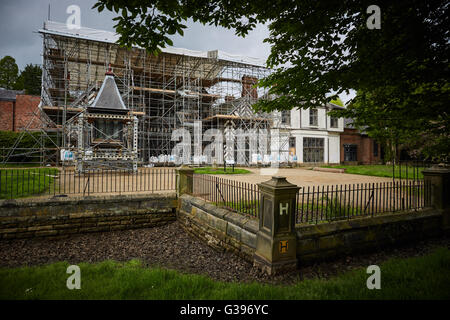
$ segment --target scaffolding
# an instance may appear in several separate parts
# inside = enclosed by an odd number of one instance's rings
[[[174,48],[163,49],[159,56],[152,55],[142,48],[122,48],[115,43],[118,37],[115,33],[86,28],[76,29],[68,29],[65,24],[47,21],[39,32],[43,39],[43,69],[41,103],[40,108],[43,117],[53,124],[45,126],[57,132],[56,144],[60,150],[71,150],[75,148],[73,141],[77,139],[77,119],[95,100],[102,84],[106,70],[111,66],[120,95],[131,117],[138,117],[137,130],[137,153],[140,164],[167,165],[171,162],[171,153],[178,141],[172,141],[172,132],[177,129],[185,129],[194,134],[195,122],[201,122],[203,132],[209,129],[219,129],[223,134],[225,139],[240,130],[247,133],[249,138],[238,146],[244,155],[236,159],[238,164],[247,165],[251,163],[255,150],[255,144],[262,144],[252,140],[253,133],[262,133],[267,135],[268,131],[274,124],[275,114],[255,113],[251,106],[260,98],[267,95],[266,90],[254,86],[258,80],[269,75],[271,71],[264,66],[262,62],[252,58],[227,54],[218,50],[205,52]],[[235,159],[237,148],[226,145],[223,156],[216,159]],[[259,145],[259,149],[266,150],[271,147]],[[208,143],[202,141],[202,148]]]
[[[77,172],[83,173],[91,169],[126,169],[133,172],[137,172],[137,164],[138,118],[127,109],[124,104],[114,79],[114,75],[109,67],[102,85],[93,104],[89,105],[76,118],[72,118],[68,123],[67,129],[70,145],[69,151],[75,149],[75,153],[69,155],[75,163]]]

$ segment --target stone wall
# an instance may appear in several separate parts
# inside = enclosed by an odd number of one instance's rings
[[[305,265],[334,258],[344,255],[378,250],[388,245],[396,245],[406,242],[411,242],[440,235],[442,231],[442,213],[432,209],[422,211],[387,214],[374,217],[364,217],[315,225],[296,225],[296,250],[299,263]],[[240,214],[210,204],[201,199],[186,195],[181,195],[179,202],[178,220],[186,231],[217,249],[229,251],[234,253],[252,263],[255,251],[258,228],[258,219],[248,218]]]
[[[256,246],[256,234],[258,230],[258,220],[206,203],[204,200],[185,194],[180,197],[179,201],[178,220],[186,231],[196,237],[201,239],[216,249],[229,251],[234,253],[248,261],[253,262],[253,257]]]
[[[297,257],[300,264],[308,264],[333,258],[353,253],[366,252],[380,249],[385,246],[417,241],[421,239],[437,236],[442,232],[442,213],[432,209],[423,210],[423,211],[389,214],[372,217],[366,217],[315,225],[296,225],[297,241]]]
[[[64,237],[71,234],[93,232],[108,231],[152,227],[169,223],[176,220],[177,197],[175,193],[163,195],[159,194],[143,195],[95,197],[83,198],[60,198],[29,200],[0,200],[0,239],[43,237]]]

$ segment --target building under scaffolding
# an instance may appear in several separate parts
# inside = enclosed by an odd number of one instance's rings
[[[275,114],[255,113],[251,107],[258,98],[267,94],[263,90],[255,87],[257,80],[266,76],[271,72],[258,59],[232,55],[217,51],[202,52],[176,48],[166,48],[157,56],[151,55],[141,48],[125,49],[115,44],[118,38],[118,34],[88,28],[68,29],[66,24],[47,21],[39,32],[43,38],[43,62],[41,116],[47,130],[57,132],[57,143],[62,150],[71,150],[76,152],[76,146],[79,115],[94,103],[102,85],[108,66],[111,66],[120,95],[130,117],[137,117],[137,150],[139,162],[143,164],[166,164],[171,161],[172,150],[178,141],[172,141],[172,134],[175,129],[185,129],[193,134],[196,122],[201,122],[202,132],[208,129],[219,129],[223,134],[225,139],[230,133],[240,129],[250,132],[261,131],[274,127]],[[239,146],[245,149],[244,156],[237,159],[239,164],[250,164],[254,147],[249,140]],[[232,148],[228,145],[224,150],[224,154],[216,159],[235,159]],[[267,148],[267,144],[259,148]]]

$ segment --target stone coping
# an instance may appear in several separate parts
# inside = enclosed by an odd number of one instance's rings
[[[360,229],[358,228],[375,227],[384,224],[386,224],[431,217],[435,216],[437,217],[442,215],[439,211],[431,208],[417,211],[409,211],[394,213],[388,213],[372,217],[370,216],[353,218],[348,220],[335,221],[321,224],[309,225],[296,225],[296,230],[298,239],[306,239],[318,235],[323,236],[346,231]]]
[[[247,217],[241,214],[232,211],[225,208],[221,208],[209,203],[204,200],[190,195],[185,194],[180,197],[180,200],[184,201],[188,201],[192,205],[199,208],[212,215],[218,218],[223,219],[246,230],[255,234],[259,231],[259,220],[256,218]]]
[[[162,194],[158,193],[146,194],[112,195],[98,196],[62,197],[40,198],[8,199],[0,200],[0,208],[15,207],[31,207],[38,206],[61,205],[101,203],[105,203],[129,201],[158,200],[171,199],[176,199],[177,196],[175,192]]]
[[[318,167],[314,167],[313,170],[316,171],[328,172],[337,173],[345,173],[346,171],[346,169],[344,168],[326,168]]]

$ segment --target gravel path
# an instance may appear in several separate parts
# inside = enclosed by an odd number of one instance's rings
[[[288,181],[299,186],[335,185],[351,184],[392,182],[392,178],[342,173],[326,172],[309,170],[304,168],[280,168],[275,171],[270,168],[244,168],[252,172],[251,174],[221,175],[217,175],[215,176],[232,180],[256,184],[272,179],[271,176],[286,176]]]
[[[73,264],[81,262],[97,262],[109,259],[124,261],[134,258],[138,258],[150,266],[162,266],[186,273],[206,274],[216,280],[229,281],[253,281],[282,284],[292,283],[300,279],[322,277],[328,278],[340,272],[379,263],[393,257],[408,257],[426,254],[436,247],[443,246],[450,247],[450,238],[446,237],[417,243],[412,245],[395,249],[389,249],[378,253],[361,255],[350,257],[344,257],[336,261],[304,267],[296,272],[285,275],[270,277],[261,274],[249,263],[229,253],[221,252],[215,250],[198,240],[185,233],[177,221],[165,226],[148,229],[143,229],[76,235],[66,239],[51,240],[47,239],[36,239],[0,241],[0,266],[7,267],[14,267],[22,265],[34,265],[45,264],[60,261],[67,261]]]

